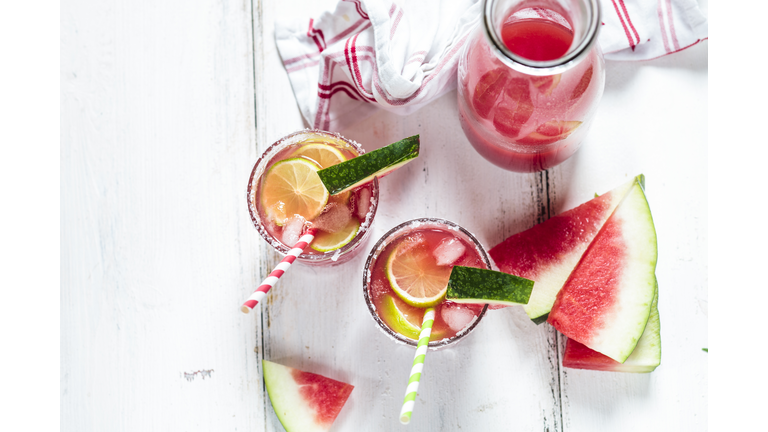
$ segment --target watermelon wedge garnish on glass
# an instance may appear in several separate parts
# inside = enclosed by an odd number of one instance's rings
[[[328,431],[349,397],[354,386],[319,375],[264,360],[262,361],[264,378],[268,394],[276,415],[287,432],[319,432]]]
[[[372,181],[374,177],[381,178],[414,159],[419,155],[420,144],[419,135],[415,135],[370,152],[326,168],[316,171],[328,191],[332,195],[340,194]]]
[[[498,271],[462,266],[454,266],[451,271],[446,293],[446,300],[456,303],[467,304],[481,304],[510,306],[515,305],[525,305],[529,301],[534,282],[530,280]]]
[[[489,252],[500,271],[536,281],[528,303],[523,309],[533,321],[539,324],[545,321],[559,291],[602,226],[634,184],[644,183],[644,176],[640,176],[606,193],[518,234],[513,235],[491,249]]]
[[[630,356],[644,331],[650,315],[656,289],[655,269],[657,258],[657,247],[656,234],[649,206],[640,182],[635,182],[629,192],[604,224],[557,295],[547,321],[563,334],[622,364]]]
[[[657,285],[650,316],[644,331],[631,355],[622,364],[604,355],[599,353],[572,339],[567,339],[563,360],[563,366],[570,368],[603,371],[641,373],[648,373],[653,371],[661,364],[661,352],[660,319],[658,309],[658,285]]]

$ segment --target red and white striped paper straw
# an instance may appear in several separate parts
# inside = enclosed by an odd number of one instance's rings
[[[315,229],[308,229],[280,263],[275,268],[250,297],[244,303],[240,308],[243,313],[247,314],[260,302],[264,299],[267,293],[303,251],[313,240],[315,236]]]

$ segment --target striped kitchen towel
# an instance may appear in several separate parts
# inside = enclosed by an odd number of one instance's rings
[[[338,131],[359,121],[381,108],[403,115],[409,114],[456,87],[456,76],[459,54],[481,16],[482,0],[399,0],[392,2],[380,0],[339,0],[334,11],[328,11],[317,17],[277,21],[275,33],[277,46],[303,116],[310,125],[323,130]],[[607,60],[649,60],[682,50],[707,39],[707,21],[699,9],[697,0],[599,0],[602,11],[602,23],[599,41]]]

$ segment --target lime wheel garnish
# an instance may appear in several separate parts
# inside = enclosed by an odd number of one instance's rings
[[[310,246],[313,249],[320,252],[329,252],[340,248],[344,246],[354,239],[360,227],[360,223],[355,218],[351,218],[350,220],[344,228],[334,233],[330,233],[323,231],[318,232]]]
[[[393,290],[403,301],[412,306],[424,308],[434,306],[440,303],[445,295],[451,272],[451,266],[439,266],[432,254],[422,247],[412,247],[406,243],[402,243],[391,251],[386,264],[386,271],[387,277]]]
[[[299,215],[310,222],[320,214],[328,201],[329,195],[317,173],[320,168],[317,164],[303,158],[292,158],[276,162],[264,176],[261,193],[262,206],[278,225],[284,224],[285,220],[295,215]]]

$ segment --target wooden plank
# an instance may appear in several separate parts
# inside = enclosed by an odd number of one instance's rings
[[[72,0],[62,4],[61,26],[61,430],[80,431],[193,430],[263,430],[264,412],[253,407],[264,406],[256,364],[259,324],[244,320],[237,308],[258,279],[257,243],[245,205],[246,181],[255,155],[251,5],[250,1],[155,2],[103,3]]]

